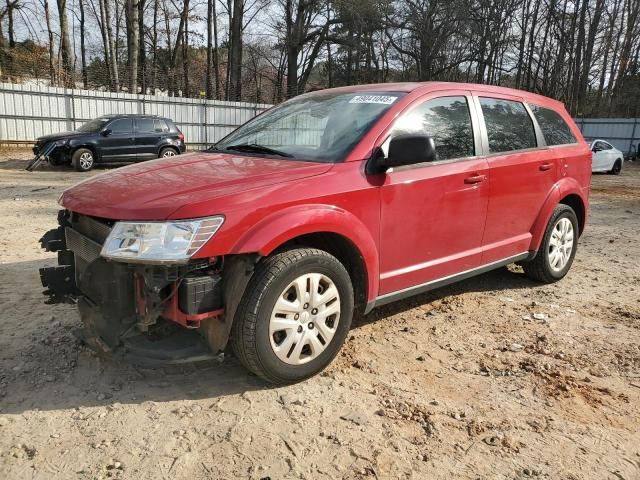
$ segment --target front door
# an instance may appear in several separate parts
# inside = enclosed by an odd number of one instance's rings
[[[134,142],[133,121],[131,118],[121,118],[113,121],[106,126],[106,133],[99,141],[100,159],[111,162],[124,162],[135,161],[136,155]]]
[[[424,97],[396,120],[390,136],[409,133],[422,133],[430,136],[435,142],[437,157],[434,162],[398,167],[388,171],[381,189],[380,282],[380,294],[383,295],[423,284],[479,267],[481,258],[481,245],[488,201],[488,170],[486,160],[475,157],[479,140],[472,121],[473,106],[469,102],[468,92],[457,91]]]
[[[597,171],[606,171],[611,169],[614,161],[615,161],[614,155],[611,146],[605,142],[601,141],[596,141],[592,149],[592,166],[592,170]]]

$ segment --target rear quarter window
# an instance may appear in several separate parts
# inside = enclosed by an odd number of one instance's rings
[[[578,143],[570,128],[559,113],[551,109],[535,105],[529,105],[535,118],[538,123],[548,146],[571,144]]]
[[[169,131],[169,127],[164,119],[155,119],[154,122],[155,130],[159,132],[167,132]]]
[[[178,127],[177,127],[173,121],[166,119],[165,120],[165,121],[168,126],[170,132],[174,133],[179,131]]]

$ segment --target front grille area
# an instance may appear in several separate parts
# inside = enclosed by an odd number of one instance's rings
[[[100,245],[104,244],[105,241],[111,231],[113,222],[109,223],[108,221],[96,219],[96,218],[71,212],[69,222],[72,229],[89,238]]]
[[[65,240],[67,249],[73,252],[75,259],[76,282],[79,286],[87,266],[100,257],[100,253],[103,245],[111,231],[113,222],[103,220],[69,211],[65,228]]]
[[[73,252],[78,260],[78,256],[87,263],[90,263],[99,257],[102,246],[88,237],[71,228],[67,227],[65,229],[65,236],[67,248]]]

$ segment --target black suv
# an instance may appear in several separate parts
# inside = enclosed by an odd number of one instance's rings
[[[114,163],[137,162],[160,157],[171,157],[186,151],[184,136],[171,119],[150,115],[107,115],[89,121],[73,132],[65,132],[44,136],[37,139],[33,151],[36,156],[46,156],[52,165],[72,164],[77,171],[88,171],[97,163]]]

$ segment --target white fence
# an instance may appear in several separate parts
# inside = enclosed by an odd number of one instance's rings
[[[172,118],[185,135],[186,143],[192,148],[203,148],[214,143],[239,126],[270,106],[265,104],[255,104],[197,99],[116,93],[37,86],[0,83],[0,144],[32,143],[34,139],[40,136],[57,132],[73,130],[88,120],[107,114],[150,114]]]
[[[575,119],[577,125],[580,129],[584,137],[588,140],[601,139],[609,142],[625,154],[640,153],[640,118],[626,118],[622,119],[604,118],[591,118],[587,119]]]

